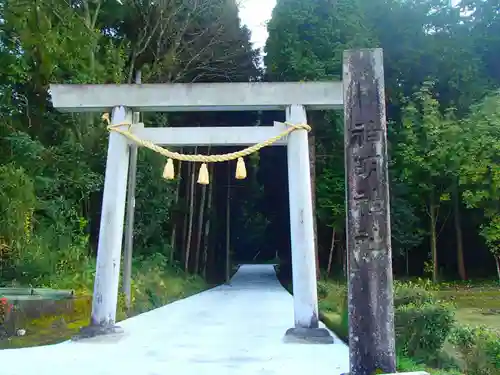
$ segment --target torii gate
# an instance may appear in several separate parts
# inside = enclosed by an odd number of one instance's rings
[[[133,112],[285,110],[287,124],[302,125],[307,123],[306,110],[338,110],[344,107],[345,121],[345,135],[348,262],[349,266],[349,325],[351,374],[362,374],[380,369],[386,372],[395,372],[391,253],[385,107],[382,49],[345,51],[343,82],[227,83],[112,85],[50,85],[53,106],[63,112],[112,112],[111,124],[131,124],[130,132],[139,138],[160,145],[178,146],[195,145],[244,146],[255,144],[277,136],[287,128],[286,124],[275,122],[273,126],[250,127],[168,128],[145,128],[143,124],[132,124]],[[313,342],[332,343],[332,339],[328,331],[319,327],[308,138],[306,128],[293,131],[275,145],[287,146],[294,307],[295,325],[286,332],[286,337],[299,337]],[[129,160],[129,139],[116,132],[111,132],[109,137],[96,272],[90,328],[95,334],[113,332],[116,318]]]

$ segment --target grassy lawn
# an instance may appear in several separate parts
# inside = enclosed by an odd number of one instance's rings
[[[437,292],[440,299],[450,301],[456,303],[457,309],[456,318],[461,323],[471,325],[485,325],[500,331],[500,287],[496,286],[487,286],[485,287],[475,286],[473,287],[463,287],[445,288]]]
[[[460,323],[477,326],[478,325],[485,325],[500,331],[500,287],[496,284],[474,285],[455,285],[451,286],[444,284],[436,288],[434,286],[432,290],[437,296],[441,300],[452,302],[457,306],[456,319]],[[320,282],[319,288],[320,306],[320,310],[326,315],[337,315],[341,314],[340,308],[344,297],[345,290],[345,286],[333,281]]]

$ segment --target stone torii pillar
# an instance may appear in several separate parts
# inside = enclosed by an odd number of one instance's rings
[[[328,344],[333,343],[333,339],[328,330],[319,327],[319,322],[317,288],[314,231],[310,169],[308,134],[306,130],[297,130],[288,135],[287,152],[291,240],[293,292],[294,300],[294,328],[290,328],[285,335],[285,341],[292,342],[302,341]],[[307,124],[306,109],[301,105],[292,105],[286,109],[286,122],[293,124]]]
[[[110,131],[109,139],[104,186],[102,211],[101,215],[97,256],[97,265],[94,285],[91,320],[89,327],[84,327],[76,338],[82,338],[121,331],[115,324],[119,285],[121,253],[123,238],[126,196],[130,149],[128,140],[120,134]],[[121,106],[112,108],[111,124],[132,123],[133,112],[128,108]]]

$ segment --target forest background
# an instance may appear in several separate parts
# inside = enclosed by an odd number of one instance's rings
[[[237,3],[229,0],[167,0],[154,5],[136,0],[124,3],[92,0],[0,1],[1,116],[0,197],[3,219],[0,225],[2,280],[35,283],[65,272],[74,275],[72,268],[87,264],[95,255],[98,232],[106,152],[106,129],[99,116],[57,113],[50,105],[48,83],[133,83],[136,72],[141,69],[143,82],[203,82],[340,80],[343,49],[381,46],[384,50],[390,150],[392,237],[395,274],[399,276],[432,276],[435,280],[476,277],[485,278],[495,274],[500,245],[498,132],[500,72],[496,63],[500,42],[499,1],[468,1],[454,8],[446,1],[305,1],[279,0],[268,26],[269,36],[265,50],[265,71],[259,63],[260,52],[251,48],[249,31],[239,23]],[[250,177],[241,182],[228,177],[235,165],[218,165],[212,174],[214,185],[198,186],[191,177],[197,173],[189,163],[181,166],[180,178],[171,183],[160,179],[164,159],[147,150],[140,150],[134,242],[135,257],[162,254],[170,264],[179,263],[188,272],[214,278],[223,277],[227,234],[233,262],[279,259],[289,264],[288,200],[285,151],[280,148],[269,148],[249,161]],[[345,264],[343,128],[341,112],[311,113],[311,161],[316,208],[318,254],[321,268],[331,273]],[[247,113],[155,114],[143,116],[148,126],[260,125],[282,120],[283,113]],[[231,150],[198,147],[196,152],[220,153]],[[231,231],[226,233],[226,213],[230,201]]]

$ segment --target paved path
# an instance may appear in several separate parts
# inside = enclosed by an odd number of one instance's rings
[[[336,375],[348,372],[348,347],[337,339],[330,345],[294,344],[282,342],[285,331],[293,325],[293,298],[278,282],[272,265],[243,265],[231,280],[231,286],[224,285],[123,321],[119,324],[125,331],[124,336],[94,339],[82,342],[65,342],[60,344],[33,348],[0,350],[1,375],[161,375],[282,375],[301,374]]]

